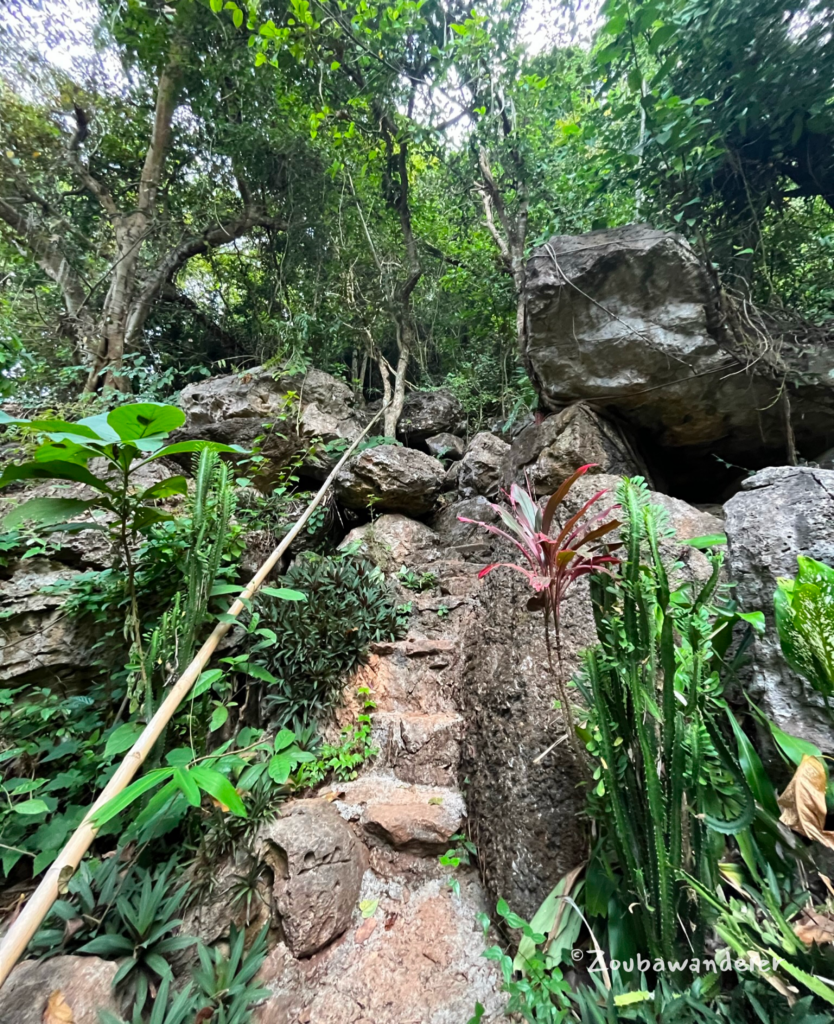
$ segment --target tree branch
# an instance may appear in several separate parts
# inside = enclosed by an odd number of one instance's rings
[[[166,154],[170,143],[172,119],[176,108],[180,71],[180,44],[175,40],[171,45],[168,61],[161,74],[159,79],[151,138],[145,159],[140,181],[136,208],[147,215],[153,209],[158,191]]]
[[[81,144],[85,141],[89,133],[87,114],[77,104],[74,108],[74,114],[76,122],[76,129],[68,147],[67,155],[70,166],[86,188],[94,195],[111,220],[117,218],[119,213],[117,206],[109,190],[90,171],[86,164],[82,160],[79,152]]]

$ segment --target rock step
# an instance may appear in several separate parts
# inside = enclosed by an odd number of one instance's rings
[[[434,786],[452,786],[457,783],[460,743],[463,731],[463,720],[460,715],[452,713],[427,714],[418,712],[378,711],[373,715],[373,741],[380,751],[375,762],[375,769],[389,769],[397,779],[410,783]]]
[[[352,782],[328,786],[321,794],[323,798],[332,800],[339,812],[346,820],[359,823],[368,835],[380,838],[395,848],[433,854],[445,848],[450,838],[461,830],[467,812],[462,795],[456,788],[445,786],[429,786],[406,783],[394,778],[372,775],[367,775]]]

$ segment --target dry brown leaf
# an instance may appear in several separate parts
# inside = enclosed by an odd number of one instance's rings
[[[360,945],[369,939],[377,926],[377,920],[373,917],[369,917],[358,927],[353,940]]]
[[[50,995],[42,1017],[42,1024],[75,1024],[75,1021],[72,1009],[66,1001],[61,990],[55,990]]]
[[[827,780],[823,763],[817,758],[808,755],[804,755],[790,783],[778,799],[778,804],[782,810],[780,821],[803,836],[820,842],[834,850],[834,832],[825,831],[826,805],[825,797]]]
[[[794,932],[803,943],[810,946],[814,941],[820,946],[827,944],[834,943],[834,917],[814,911],[808,911],[803,916],[794,926]]]

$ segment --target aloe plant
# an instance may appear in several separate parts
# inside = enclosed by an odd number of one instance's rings
[[[473,523],[509,542],[524,556],[527,565],[504,562],[491,563],[479,572],[479,580],[498,568],[507,567],[523,574],[534,591],[528,607],[544,610],[546,643],[550,670],[556,680],[570,743],[577,749],[573,717],[564,680],[561,637],[561,612],[563,603],[572,584],[578,579],[593,573],[610,573],[620,560],[611,552],[621,544],[605,543],[605,538],[620,526],[619,520],[608,518],[619,506],[615,504],[599,512],[590,512],[608,491],[604,488],[595,494],[551,536],[554,518],[576,481],[596,465],[586,464],[578,469],[550,496],[543,509],[538,506],[529,487],[526,491],[515,483],[506,495],[509,507],[491,504],[506,528],[460,516],[460,522]],[[554,626],[557,666],[553,665],[550,623]]]

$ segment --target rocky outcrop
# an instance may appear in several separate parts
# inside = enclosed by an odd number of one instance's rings
[[[354,392],[347,384],[320,370],[312,369],[303,374],[284,376],[258,367],[246,373],[220,376],[187,387],[181,392],[180,403],[187,421],[174,440],[205,439],[249,447],[261,436],[261,453],[268,460],[257,476],[259,485],[268,490],[288,458],[305,451],[303,469],[306,475],[323,479],[338,457],[338,453],[329,455],[321,449],[325,444],[356,439],[363,428],[362,419],[354,407]],[[309,453],[310,442],[320,439],[318,451]]]
[[[363,510],[372,505],[376,510],[422,515],[431,511],[443,485],[445,470],[440,462],[417,450],[389,444],[369,448],[352,457],[339,472],[333,488],[341,502],[349,508]]]
[[[445,433],[456,435],[464,435],[466,428],[466,416],[460,401],[447,389],[441,388],[436,390],[411,392],[406,398],[397,429],[397,436],[407,445],[419,445],[434,435]]]
[[[273,875],[273,908],[280,921],[286,945],[295,957],[307,957],[330,943],[347,929],[358,900],[366,864],[366,852],[333,806],[321,800],[300,800],[284,808],[281,817],[264,826],[255,840],[256,855],[271,867]]]
[[[0,613],[3,617],[0,632],[0,675],[6,684],[19,685],[26,682],[35,682],[41,686],[59,683],[69,685],[82,683],[89,675],[93,663],[91,626],[66,613],[63,609],[69,587],[82,573],[56,561],[38,557],[14,563],[7,567],[11,578],[0,582]]]
[[[508,488],[513,481],[523,486],[527,480],[537,496],[553,493],[565,479],[581,466],[590,463],[596,464],[596,472],[630,475],[646,472],[638,464],[632,447],[619,429],[605,420],[583,403],[577,403],[537,424],[529,424],[513,441],[503,466],[504,486]]]
[[[482,958],[483,934],[475,917],[489,910],[475,878],[462,877],[460,895],[454,897],[442,877],[416,882],[367,873],[361,899],[371,915],[364,919],[357,910],[352,926],[340,942],[306,960],[295,960],[283,944],[279,944],[265,961],[260,978],[273,994],[253,1015],[254,1024],[426,1024],[461,1024],[471,1018],[477,1001],[485,1007],[484,1023],[502,1021],[505,997],[499,994],[500,983],[495,964]]]
[[[472,438],[461,461],[457,477],[457,485],[462,497],[466,498],[481,494],[495,500],[499,494],[504,462],[510,449],[509,443],[488,432],[480,432]]]
[[[834,566],[834,471],[799,467],[776,467],[766,469],[745,480],[742,490],[725,505],[730,575],[736,583],[735,595],[746,611],[763,610],[767,624],[766,632],[753,641],[751,670],[746,684],[752,697],[781,729],[816,743],[824,751],[834,750],[834,732],[822,709],[822,699],[783,660],[774,621],[773,597],[778,577],[796,577],[800,553]]]
[[[444,458],[453,461],[462,458],[466,448],[464,440],[449,433],[440,433],[426,439],[425,443],[429,454],[436,458]]]
[[[111,987],[119,964],[94,957],[60,956],[45,961],[25,960],[15,968],[0,992],[0,1023],[5,1024],[36,1024],[66,1022],[70,1024],[100,1024],[99,1009],[118,1015],[119,1008]]]
[[[614,409],[653,446],[688,450],[691,457],[702,453],[716,471],[714,453],[740,465],[757,467],[784,460],[787,444],[779,395],[780,382],[767,378],[755,364],[745,373],[745,358],[733,354],[720,334],[710,280],[696,255],[682,237],[638,225],[575,236],[557,236],[535,251],[528,262],[526,291],[527,329],[524,358],[545,409],[556,410],[579,399]],[[834,391],[822,367],[815,382],[791,389],[792,422],[799,450],[811,455],[834,443]],[[679,469],[671,459],[670,472]]]
[[[339,545],[341,550],[354,549],[384,568],[397,568],[406,563],[412,563],[416,560],[423,562],[432,560],[438,554],[438,537],[429,526],[399,514],[386,514],[378,517],[371,523],[364,524],[351,530]]]

